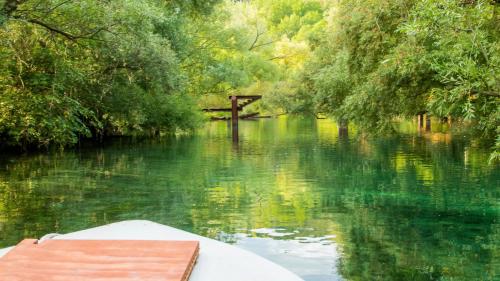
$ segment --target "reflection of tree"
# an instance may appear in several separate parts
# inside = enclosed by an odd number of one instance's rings
[[[327,182],[335,183],[322,194],[323,200],[329,202],[329,212],[346,214],[338,218],[344,237],[343,245],[344,255],[340,267],[345,278],[355,280],[429,280],[454,277],[463,280],[471,280],[480,276],[482,280],[492,280],[498,272],[493,266],[498,263],[498,254],[495,250],[499,232],[497,199],[494,195],[498,185],[498,174],[494,168],[482,166],[486,163],[473,162],[468,170],[464,169],[463,152],[465,148],[459,141],[446,146],[423,139],[411,138],[391,141],[371,141],[369,150],[357,144],[344,146],[329,153],[319,153],[315,164],[302,167],[315,167],[307,175],[312,178],[328,178]],[[322,166],[329,171],[318,170],[317,166]],[[339,141],[332,150],[342,145]],[[487,159],[486,152],[482,159]]]
[[[447,145],[416,137],[395,138],[380,140],[358,139],[351,133],[349,139],[338,139],[335,125],[327,120],[281,120],[277,121],[244,122],[241,127],[241,144],[237,151],[233,150],[225,123],[214,123],[200,136],[126,144],[116,143],[102,150],[84,149],[79,152],[18,158],[14,164],[6,160],[0,168],[0,242],[3,247],[14,243],[24,236],[36,236],[55,231],[65,232],[125,219],[148,219],[214,237],[223,231],[230,234],[256,228],[277,227],[301,231],[300,235],[321,236],[333,234],[344,252],[339,269],[347,280],[429,280],[443,278],[473,279],[479,276],[492,279],[499,272],[494,265],[499,263],[498,246],[500,228],[498,224],[498,173],[495,168],[484,166],[480,160],[488,157],[469,148],[468,143],[455,140]],[[469,151],[468,160],[464,156],[464,151]]]

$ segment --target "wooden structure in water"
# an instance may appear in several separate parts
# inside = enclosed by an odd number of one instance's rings
[[[252,113],[243,114],[238,116],[239,119],[242,120],[255,120],[263,118],[271,118],[271,116],[261,116],[260,113],[256,112],[250,112]],[[220,117],[216,116],[214,116],[209,119],[212,121],[227,121],[231,120],[231,117],[229,116],[224,116]]]
[[[430,116],[428,112],[419,112],[417,115],[418,130],[420,130],[424,129],[424,123],[425,125],[425,131],[429,132],[430,130],[431,132],[431,121]]]
[[[232,128],[232,137],[234,142],[238,142],[239,138],[238,131],[238,123],[239,115],[238,117],[239,112],[243,110],[244,107],[249,105],[262,98],[262,95],[230,95],[229,98],[231,102],[231,108],[206,108],[202,110],[205,112],[231,112]],[[255,117],[259,114],[252,113],[245,116],[240,117]]]

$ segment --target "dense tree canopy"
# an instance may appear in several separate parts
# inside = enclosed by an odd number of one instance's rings
[[[409,0],[393,1],[375,0],[371,1],[341,1],[330,8],[328,22],[321,45],[310,64],[304,81],[313,85],[316,109],[330,113],[339,118],[345,118],[377,131],[391,129],[391,122],[395,116],[411,117],[425,111],[438,118],[450,117],[454,120],[462,121],[485,138],[492,138],[499,134],[500,116],[499,108],[500,88],[500,54],[498,4],[490,1]]]
[[[181,71],[183,51],[191,39],[184,34],[186,20],[211,9],[209,2],[127,1],[55,1],[6,1],[3,6],[4,21],[0,34],[1,71],[0,76],[0,139],[8,144],[39,145],[75,143],[81,137],[129,134],[133,132],[156,133],[162,130],[188,129],[196,124],[195,104],[191,97],[183,95],[189,78]]]
[[[497,152],[500,145],[499,79],[500,49],[499,1],[485,0],[466,1],[458,0],[346,0],[334,1],[312,0],[243,1],[155,0],[138,1],[0,0],[0,140],[3,145],[36,146],[72,144],[85,137],[100,138],[111,135],[154,134],[194,128],[201,121],[200,106],[221,106],[231,93],[264,94],[261,110],[276,114],[281,113],[323,114],[356,123],[367,131],[378,132],[392,131],[394,118],[409,118],[424,112],[439,118],[449,118],[487,140],[497,139]]]

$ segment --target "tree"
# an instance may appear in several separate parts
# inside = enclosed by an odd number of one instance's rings
[[[498,138],[500,130],[499,95],[499,36],[498,3],[489,1],[447,1],[405,0],[395,1],[375,0],[369,1],[343,0],[332,6],[324,36],[307,68],[303,82],[313,86],[313,97],[318,111],[326,112],[340,119],[348,119],[370,131],[384,132],[393,130],[392,121],[398,117],[410,118],[422,112],[427,112],[439,118],[451,117],[455,120],[462,121],[484,139]]]
[[[65,145],[74,143],[82,137],[133,134],[145,134],[193,128],[198,114],[194,114],[192,98],[184,96],[186,82],[180,68],[180,58],[175,49],[181,48],[183,38],[178,30],[183,28],[183,22],[178,18],[187,16],[176,10],[174,6],[163,1],[120,1],[106,2],[90,0],[82,1],[24,1],[6,2],[4,9],[7,18],[0,33],[1,40],[0,53],[3,59],[0,81],[0,135],[3,143],[27,146]]]

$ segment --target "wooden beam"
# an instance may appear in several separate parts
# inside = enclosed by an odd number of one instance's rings
[[[223,117],[211,117],[210,120],[213,121],[227,121],[231,119],[230,117],[225,116]]]
[[[238,117],[241,119],[253,118],[259,115],[259,113],[257,112],[252,112],[254,113],[249,113],[241,115]]]
[[[262,98],[262,96],[260,95],[234,95],[236,96],[231,96],[228,98],[232,100],[233,97],[235,97],[237,102],[239,100],[245,99],[246,101],[239,105],[237,103],[237,109],[238,111],[242,111],[244,107]],[[229,108],[206,108],[202,110],[205,112],[231,112],[233,111],[233,107]]]
[[[207,109],[202,109],[202,111],[207,112],[232,112],[232,108],[205,108]],[[237,107],[238,111],[242,111],[244,109],[240,106]]]
[[[262,97],[262,95],[238,95],[234,96],[229,96],[229,99],[232,99],[232,97],[236,97],[238,99],[261,99]]]
[[[232,136],[233,142],[238,142],[239,138],[238,127],[238,113],[239,109],[238,104],[238,100],[237,96],[231,96],[232,112]]]

